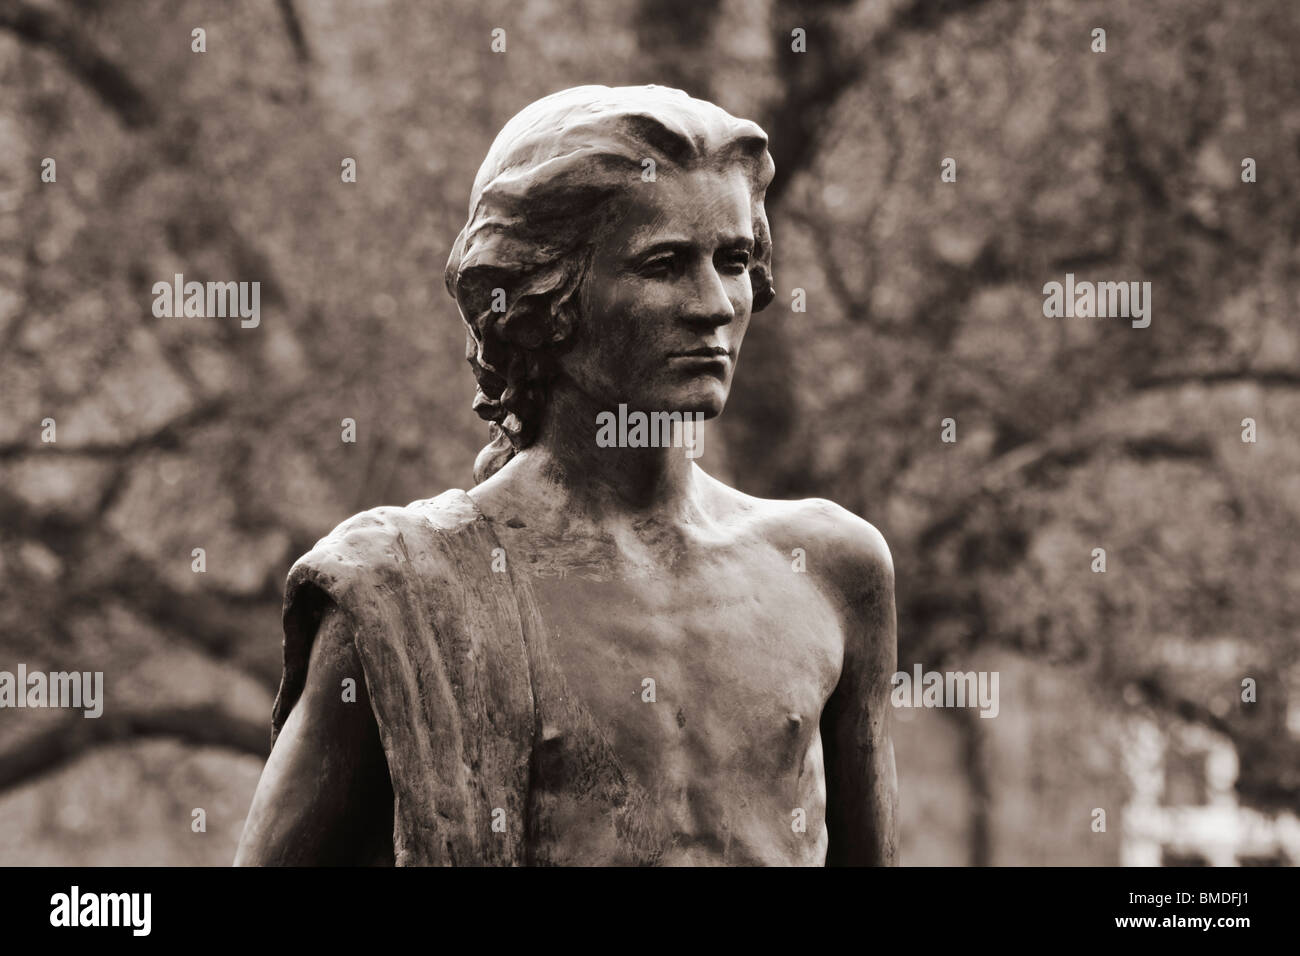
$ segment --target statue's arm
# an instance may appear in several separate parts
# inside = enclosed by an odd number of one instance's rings
[[[897,781],[889,715],[891,682],[897,666],[896,618],[892,559],[883,538],[872,526],[854,517],[855,526],[845,552],[848,573],[845,659],[840,679],[824,711],[821,725],[826,767],[828,844],[827,865],[897,865]]]
[[[342,615],[332,606],[323,614],[311,652],[305,686],[283,725],[258,784],[235,858],[235,865],[373,865],[393,862],[392,832],[393,800],[386,762],[354,642]],[[356,701],[344,701],[343,679],[355,680]]]

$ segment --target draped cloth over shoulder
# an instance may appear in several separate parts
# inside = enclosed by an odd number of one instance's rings
[[[494,550],[500,547],[487,521],[464,491],[453,490],[433,499],[363,512],[341,524],[291,567],[284,604],[284,672],[272,719],[277,736],[304,687],[310,653],[322,609],[331,602],[342,611],[352,632],[386,756],[394,792],[394,850],[397,865],[524,865],[530,758],[537,721],[521,614],[532,614],[531,597],[518,595],[508,574],[493,568]],[[493,832],[495,809],[504,809],[504,832]]]

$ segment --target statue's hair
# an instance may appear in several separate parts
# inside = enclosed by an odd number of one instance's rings
[[[719,107],[678,90],[653,85],[636,87],[581,86],[538,99],[511,119],[498,134],[477,174],[471,194],[468,220],[453,246],[445,272],[446,286],[457,302],[467,330],[466,354],[479,385],[472,408],[491,425],[492,440],[475,461],[474,480],[481,483],[536,438],[558,356],[580,321],[578,294],[592,260],[593,244],[610,220],[612,201],[633,188],[646,188],[642,175],[648,158],[656,170],[735,166],[745,172],[750,187],[754,246],[749,268],[755,313],[772,302],[771,241],[763,200],[774,171],[765,133],[755,123],[735,118]]]

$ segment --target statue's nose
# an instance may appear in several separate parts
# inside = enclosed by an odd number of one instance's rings
[[[735,310],[722,279],[716,268],[710,263],[699,270],[692,292],[691,301],[683,316],[686,321],[695,326],[716,327],[730,323],[735,317]]]

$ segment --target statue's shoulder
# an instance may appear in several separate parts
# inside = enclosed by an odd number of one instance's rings
[[[713,489],[731,513],[750,523],[769,544],[788,555],[799,548],[810,566],[819,566],[832,578],[856,585],[865,579],[892,581],[894,571],[891,553],[883,534],[869,521],[828,499],[810,498],[795,500],[764,499],[748,495],[711,478]]]
[[[418,500],[405,506],[381,506],[358,513],[341,522],[296,561],[290,571],[286,597],[290,598],[298,586],[309,581],[331,595],[338,595],[359,583],[391,586],[412,571],[427,575],[446,569],[450,562],[446,558],[447,549],[484,519],[468,495],[462,489],[452,489],[432,498]]]
[[[791,533],[807,535],[823,546],[837,551],[861,564],[892,567],[892,558],[884,536],[873,524],[855,513],[830,500],[822,498],[808,498],[798,500],[774,502],[773,514]]]

